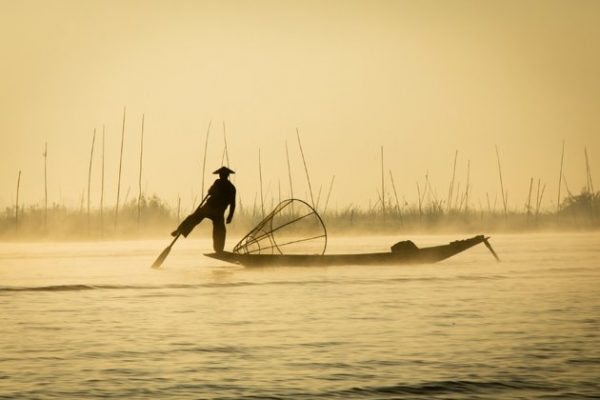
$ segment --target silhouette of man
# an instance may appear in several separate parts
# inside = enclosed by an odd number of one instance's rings
[[[225,243],[226,231],[224,216],[226,210],[229,205],[229,213],[226,220],[227,224],[231,223],[235,209],[235,202],[236,188],[228,179],[229,175],[235,172],[228,168],[223,166],[212,173],[219,175],[219,179],[215,181],[208,191],[206,199],[196,210],[185,219],[181,223],[176,230],[171,233],[172,237],[181,234],[185,237],[205,218],[211,219],[213,223],[213,249],[218,253],[223,251]]]

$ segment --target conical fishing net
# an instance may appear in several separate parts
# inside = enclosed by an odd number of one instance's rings
[[[327,243],[327,234],[325,226],[317,212],[306,202],[296,199],[288,199],[278,204],[272,212],[268,215],[254,228],[234,247],[233,252],[239,254],[324,254]]]

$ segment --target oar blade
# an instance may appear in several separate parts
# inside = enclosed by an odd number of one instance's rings
[[[158,257],[152,265],[152,268],[156,269],[161,267],[161,266],[166,258],[169,254],[171,249],[171,246],[165,248]]]
[[[489,250],[495,258],[497,262],[500,262],[500,260],[498,256],[492,247],[487,238],[483,240],[485,245]]]
[[[152,268],[160,268],[160,267],[170,252],[172,247],[177,240],[181,235],[182,234],[177,234],[168,247],[164,249],[162,253],[161,253],[152,265]]]

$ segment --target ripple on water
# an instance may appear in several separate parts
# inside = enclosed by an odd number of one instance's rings
[[[25,257],[0,258],[0,399],[156,398],[167,399],[303,399],[508,399],[515,398],[538,399],[592,398],[600,393],[598,374],[600,366],[599,299],[600,275],[600,238],[582,235],[570,239],[581,244],[573,255],[564,248],[561,236],[538,236],[524,244],[529,236],[495,236],[496,249],[504,249],[506,262],[497,264],[475,250],[441,265],[391,267],[342,267],[303,269],[250,269],[217,267],[199,256],[187,265],[178,265],[178,252],[172,253],[169,269],[153,271],[147,266],[156,256],[156,243],[113,258],[103,257],[101,262],[70,245],[70,257],[52,254],[38,266]],[[547,255],[553,249],[561,249],[560,257]],[[62,257],[59,264],[53,262],[53,256]]]

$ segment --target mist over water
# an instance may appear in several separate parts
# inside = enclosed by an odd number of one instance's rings
[[[350,398],[371,399],[394,398],[452,399],[475,398],[590,398],[600,395],[600,234],[574,234],[496,235],[491,240],[503,263],[496,263],[483,244],[439,264],[389,267],[272,268],[252,269],[224,264],[201,255],[211,249],[210,240],[179,241],[160,271],[148,268],[167,243],[160,241],[0,244],[0,399],[51,398]],[[400,239],[411,239],[420,247],[465,238],[459,235],[417,236],[406,237],[382,236],[330,238],[328,253],[384,251]]]

